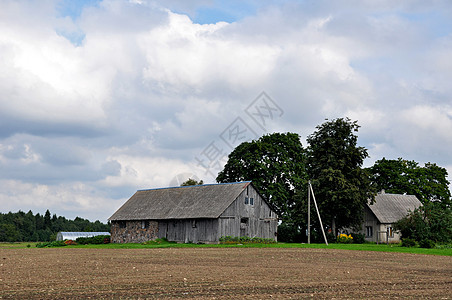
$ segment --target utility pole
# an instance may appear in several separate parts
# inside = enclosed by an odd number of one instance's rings
[[[308,244],[310,244],[311,233],[310,228],[310,187],[311,183],[312,182],[308,181],[308,212],[308,221],[307,230],[308,240]]]
[[[326,245],[328,245],[328,244],[325,232],[323,226],[319,211],[315,197],[314,192],[311,184],[309,180],[308,185],[308,192],[311,192],[313,197],[313,199],[317,213],[320,222],[320,226],[323,234],[324,240]],[[310,222],[310,221],[311,220],[307,221]],[[309,200],[308,203],[310,202]],[[309,208],[309,203],[308,206]],[[309,227],[310,223],[308,226]],[[309,212],[308,213],[309,215]]]

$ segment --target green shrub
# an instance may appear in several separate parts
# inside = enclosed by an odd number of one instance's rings
[[[364,234],[356,233],[352,233],[353,241],[354,244],[361,244],[365,243],[365,236]]]
[[[97,235],[99,236],[87,237],[80,237],[76,239],[76,242],[79,244],[105,244],[110,243],[110,236],[108,235]]]
[[[306,235],[304,231],[302,230],[296,225],[283,222],[283,223],[279,225],[277,231],[278,237],[278,241],[282,242],[293,243],[299,243],[303,242],[303,239],[306,239]]]
[[[170,242],[166,239],[168,238],[162,237],[164,238],[157,238],[157,239],[144,242],[140,243],[143,245],[153,245],[168,244],[172,244],[177,242]]]
[[[424,239],[419,242],[419,247],[424,248],[434,248],[435,246],[435,242],[431,240],[427,239]]]
[[[402,241],[401,246],[404,247],[415,247],[416,245],[416,241],[414,239],[406,238],[402,238]]]
[[[452,242],[452,209],[448,208],[443,208],[440,203],[430,202],[416,209],[404,218],[403,218],[394,224],[394,229],[400,231],[403,237],[413,239],[420,241],[425,239],[434,241],[442,244],[446,244]]]
[[[251,243],[255,243],[268,244],[275,243],[277,242],[272,239],[270,239],[255,237],[252,238],[244,236],[241,237],[224,236],[220,237],[219,242],[222,244],[237,244],[241,243],[242,244]]]

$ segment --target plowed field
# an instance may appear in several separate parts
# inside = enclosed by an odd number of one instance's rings
[[[37,249],[0,249],[0,299],[16,298],[23,299],[100,298],[160,298],[260,299],[275,298],[285,299],[296,298],[350,298],[371,299],[417,298],[452,299],[452,258],[446,256],[319,249],[243,248],[182,248],[160,249],[87,249],[63,248]]]

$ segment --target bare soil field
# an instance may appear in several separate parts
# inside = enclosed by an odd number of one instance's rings
[[[51,248],[47,249],[0,249],[0,299],[37,299],[87,298],[144,299],[149,298],[254,299],[345,298],[372,299],[407,298],[452,299],[452,258],[446,256],[320,249],[246,248],[178,248],[156,249],[83,249]]]

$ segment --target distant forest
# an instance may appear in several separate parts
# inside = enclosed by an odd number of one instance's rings
[[[85,219],[77,217],[73,220],[69,220],[64,217],[53,214],[53,217],[48,209],[43,216],[38,213],[34,215],[31,210],[26,213],[21,211],[14,213],[0,213],[0,242],[25,242],[50,241],[56,239],[56,234],[60,231],[66,231],[71,232],[75,231],[88,232],[110,232],[110,224],[104,224],[99,221],[91,222]]]

